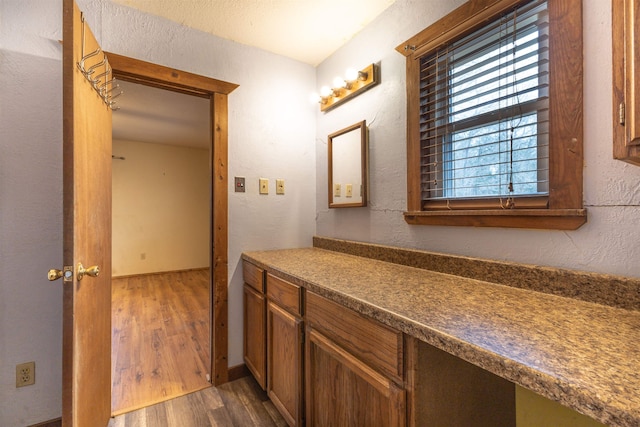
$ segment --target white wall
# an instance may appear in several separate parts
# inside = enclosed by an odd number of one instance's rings
[[[62,329],[62,283],[49,283],[46,278],[47,269],[62,267],[62,117],[60,47],[56,40],[61,38],[61,7],[50,8],[43,2],[25,2],[16,7],[18,2],[2,0],[0,7],[0,269],[0,401],[0,426],[27,426],[33,422],[60,416]],[[15,364],[27,361],[36,361],[36,385],[15,389]],[[39,10],[38,16],[29,17],[28,10]]]
[[[113,160],[112,231],[112,276],[118,276],[209,267],[210,227],[210,195],[209,150],[205,149],[129,141],[113,140],[113,152],[126,160]]]
[[[0,282],[0,425],[10,427],[27,425],[61,416],[62,287],[60,283],[48,283],[45,271],[62,265],[62,78],[61,72],[62,6],[60,0],[0,0],[0,239],[2,276]],[[102,0],[80,0],[78,4],[105,50],[239,84],[229,99],[229,365],[242,364],[242,305],[240,255],[244,250],[309,246],[315,230],[315,110],[308,100],[315,87],[314,67],[256,49],[224,40]],[[35,386],[15,389],[15,364],[36,360],[37,374]],[[233,193],[233,176],[246,176],[247,193]],[[270,178],[270,195],[258,196],[258,177]],[[275,195],[275,178],[285,178],[286,193],[283,197]]]
[[[640,168],[612,159],[611,18],[610,1],[584,0],[584,147],[585,155],[584,204],[588,211],[588,223],[575,231],[550,231],[406,225],[402,214],[406,207],[406,136],[405,58],[394,48],[459,5],[464,0],[440,1],[399,0],[347,45],[322,63],[317,70],[318,86],[331,83],[335,75],[343,74],[347,66],[362,68],[372,62],[381,62],[382,80],[380,85],[325,114],[317,113],[317,235],[479,257],[569,268],[573,269],[640,277],[639,250],[640,230],[635,223],[640,211]],[[327,164],[326,135],[363,119],[367,120],[370,130],[370,202],[368,207],[353,209],[327,209]]]

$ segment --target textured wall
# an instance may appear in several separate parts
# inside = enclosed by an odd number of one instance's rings
[[[24,426],[33,421],[59,416],[60,411],[62,331],[62,282],[48,283],[46,275],[49,268],[62,268],[62,148],[60,142],[62,137],[61,96],[61,70],[59,61],[10,51],[0,50],[0,255],[0,405],[0,426]],[[27,361],[36,361],[36,385],[19,389],[15,389],[15,365]]]
[[[61,39],[61,6],[56,2],[2,0],[0,4],[0,272],[0,409],[0,425],[11,427],[29,425],[37,421],[58,417],[61,411],[62,317],[62,287],[60,282],[48,283],[46,276],[47,269],[62,267],[62,94],[61,45],[56,41]],[[27,361],[36,361],[36,385],[15,389],[15,365]],[[32,16],[34,10],[38,10],[38,15]]]
[[[588,223],[575,231],[547,231],[492,228],[473,228],[406,225],[402,215],[406,207],[406,133],[405,58],[393,49],[464,1],[460,0],[448,2],[399,0],[344,47],[322,63],[317,70],[318,87],[329,83],[349,66],[360,68],[371,62],[381,62],[382,80],[380,85],[326,114],[317,113],[317,234],[325,236],[479,257],[640,277],[640,265],[637,261],[640,230],[634,224],[640,206],[640,168],[612,159],[611,68],[611,24],[610,1],[584,0],[584,146],[585,155],[584,204],[588,211]],[[327,167],[326,138],[328,134],[365,118],[370,128],[370,202],[368,207],[355,209],[327,209]]]
[[[46,270],[62,264],[62,85],[61,65],[62,5],[60,0],[0,0],[0,214],[0,234],[2,277],[0,281],[0,425],[10,427],[24,426],[61,416],[62,289],[60,283],[50,284],[46,279]],[[315,227],[315,110],[308,100],[315,87],[315,71],[313,67],[253,48],[224,40],[102,0],[79,0],[78,4],[105,50],[235,83],[241,85],[229,97],[229,176],[246,176],[247,193],[233,193],[233,179],[229,185],[229,364],[242,364],[242,276],[239,262],[241,251],[270,248],[310,246]],[[37,385],[15,389],[15,364],[35,359],[37,366]],[[270,178],[270,195],[258,196],[258,177]],[[286,196],[275,196],[275,178],[285,178]]]

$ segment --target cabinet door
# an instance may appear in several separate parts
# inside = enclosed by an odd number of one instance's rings
[[[640,110],[639,106],[640,92],[640,0],[613,0],[612,4],[613,60],[613,117],[614,157],[640,166]]]
[[[312,427],[336,426],[389,427],[406,426],[406,392],[389,379],[375,371],[317,331],[308,327],[306,350],[306,402],[307,426]]]
[[[251,286],[244,284],[244,356],[245,364],[252,373],[263,390],[266,388],[266,339],[265,335],[266,307],[265,295],[255,291]]]
[[[272,302],[268,302],[268,313],[267,328],[268,374],[267,389],[269,397],[291,427],[296,426],[301,426],[303,422],[302,397],[303,393],[302,368],[302,352],[303,348],[302,339],[303,332],[301,319],[285,310]]]

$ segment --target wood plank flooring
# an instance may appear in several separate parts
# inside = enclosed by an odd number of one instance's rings
[[[207,427],[211,426],[238,427],[287,427],[284,419],[278,412],[263,390],[261,390],[254,378],[249,376],[217,387],[212,387],[171,400],[114,417],[108,427]]]
[[[210,348],[209,269],[142,275],[112,279],[112,414],[120,414],[210,387],[207,377],[210,369]]]

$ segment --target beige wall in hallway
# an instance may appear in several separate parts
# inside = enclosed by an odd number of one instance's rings
[[[113,159],[113,275],[117,276],[205,267],[209,266],[209,170],[208,149],[203,149],[127,141],[113,140],[113,154],[126,160]]]

